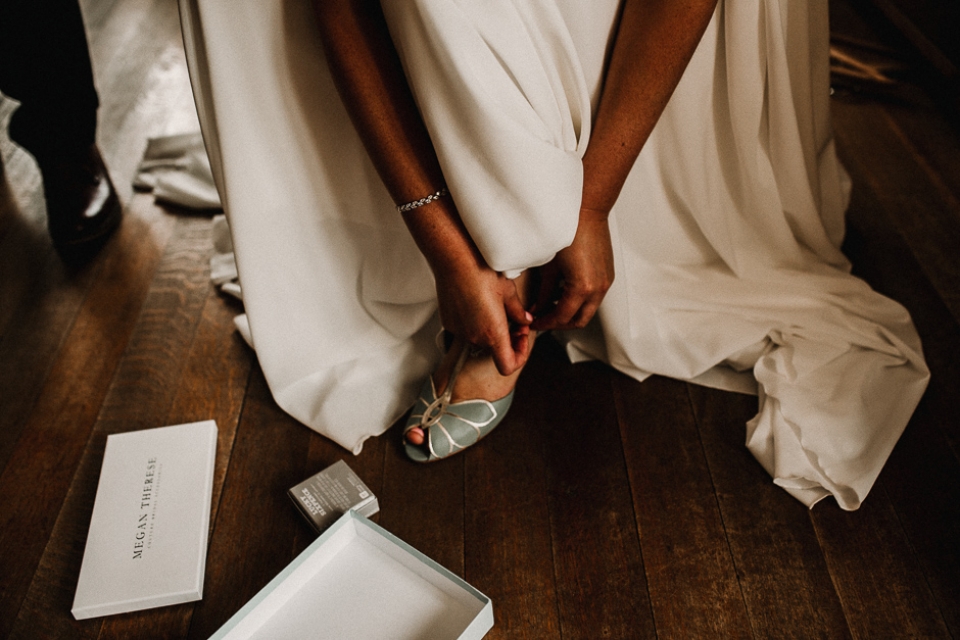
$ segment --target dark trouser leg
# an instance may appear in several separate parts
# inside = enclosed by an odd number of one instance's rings
[[[60,155],[86,152],[95,141],[98,98],[94,85],[86,37],[77,0],[0,0],[0,91],[22,103],[12,117],[9,128],[10,138],[39,158],[52,154]]]
[[[28,151],[37,159],[43,178],[49,233],[64,258],[71,260],[91,257],[119,225],[121,217],[120,203],[95,143],[97,120],[98,97],[95,89],[85,31],[77,0],[0,0],[0,91],[20,101],[21,105],[13,114],[9,127],[10,138]]]

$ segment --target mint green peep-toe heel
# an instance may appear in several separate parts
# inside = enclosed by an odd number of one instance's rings
[[[451,403],[452,389],[470,351],[469,347],[463,347],[443,393],[438,396],[431,375],[425,382],[403,432],[406,455],[413,461],[423,463],[432,462],[449,457],[471,446],[487,435],[499,424],[513,402],[514,391],[493,402],[480,399]],[[424,434],[424,443],[416,446],[406,440],[407,433],[418,426]]]

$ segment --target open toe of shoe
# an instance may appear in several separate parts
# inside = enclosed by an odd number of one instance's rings
[[[413,428],[420,427],[424,433],[424,443],[418,446],[404,439],[406,455],[415,462],[432,462],[446,458],[466,449],[490,433],[502,420],[512,403],[514,395],[513,391],[503,398],[492,402],[483,399],[469,400],[452,403],[445,399],[446,394],[438,398],[432,379],[427,379],[404,429],[404,436]]]

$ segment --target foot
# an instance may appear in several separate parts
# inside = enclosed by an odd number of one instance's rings
[[[63,255],[72,257],[96,252],[116,229],[121,221],[121,206],[99,151],[94,144],[79,154],[67,154],[37,158],[43,178],[48,216],[48,229],[55,246]]]
[[[509,376],[500,376],[489,350],[476,350],[459,338],[454,338],[453,343],[446,353],[432,379],[434,388],[437,396],[442,395],[445,391],[458,359],[464,349],[470,350],[454,383],[450,402],[455,403],[473,400],[500,401],[512,392],[522,369],[518,370]],[[406,443],[417,446],[423,445],[427,436],[422,427],[414,426],[406,431],[404,435]],[[535,337],[531,331],[527,349],[528,356],[532,349]]]

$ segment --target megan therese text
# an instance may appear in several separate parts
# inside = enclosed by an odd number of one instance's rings
[[[157,466],[157,460],[154,456],[147,460],[146,468],[140,501],[140,510],[133,548],[133,553],[132,560],[141,560],[147,536],[147,526],[150,508],[153,503],[154,497],[154,483]]]

